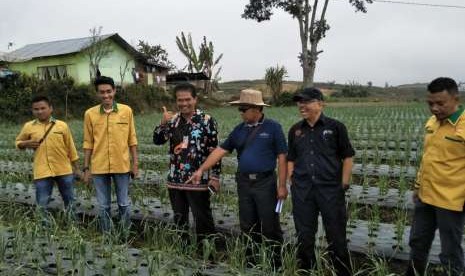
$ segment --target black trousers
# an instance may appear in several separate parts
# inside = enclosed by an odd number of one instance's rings
[[[313,185],[309,188],[302,190],[304,186],[294,182],[291,188],[293,207],[293,213],[298,242],[298,258],[302,269],[311,269],[315,264],[315,238],[318,228],[318,215],[321,214],[328,244],[329,255],[338,275],[351,275],[350,260],[347,246],[346,233],[347,214],[345,203],[345,194],[342,185]]]
[[[210,206],[210,195],[208,191],[190,191],[174,189],[168,189],[170,199],[174,215],[174,222],[179,228],[187,232],[189,225],[189,208],[191,209],[195,224],[195,228],[198,242],[211,234],[215,234],[215,230],[211,207]],[[183,237],[187,238],[190,236],[184,233]]]
[[[406,275],[424,275],[429,253],[436,229],[439,229],[441,248],[441,252],[439,256],[441,262],[445,267],[447,272],[446,275],[460,275],[465,272],[464,269],[463,252],[461,244],[465,220],[464,211],[454,211],[441,208],[424,203],[420,199],[416,199],[413,220],[410,235],[409,244],[411,248],[411,261]]]
[[[266,238],[273,246],[273,259],[274,265],[279,265],[280,259],[280,251],[283,240],[283,235],[279,220],[279,215],[275,211],[277,200],[277,177],[275,171],[264,177],[259,176],[255,179],[250,179],[250,176],[246,174],[236,173],[237,188],[238,194],[240,227],[243,232],[251,237],[255,243],[262,243],[262,236]]]
[[[279,215],[275,213],[275,209],[277,202],[277,178],[275,172],[261,179],[250,179],[242,174],[238,173],[237,176],[237,187],[239,202],[239,212],[240,226],[242,231],[252,235],[258,242],[262,235],[267,239],[280,242],[283,240],[282,232],[279,221]]]

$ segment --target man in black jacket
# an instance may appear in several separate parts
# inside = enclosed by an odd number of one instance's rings
[[[310,270],[315,264],[315,237],[318,226],[318,214],[321,213],[326,234],[330,256],[338,275],[350,275],[350,263],[346,238],[346,224],[347,218],[344,191],[348,188],[353,164],[353,157],[355,153],[348,138],[346,127],[341,122],[325,116],[322,112],[323,108],[323,96],[320,90],[313,88],[305,88],[293,98],[297,105],[303,119],[291,127],[288,138],[289,147],[288,158],[288,173],[291,179],[291,192],[292,196],[294,221],[298,239],[298,256],[301,268]]]

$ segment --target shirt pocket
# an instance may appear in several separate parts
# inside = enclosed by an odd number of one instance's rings
[[[50,131],[49,135],[49,139],[54,141],[56,142],[63,141],[64,132],[59,130],[55,130],[57,131],[51,130],[53,131]]]
[[[461,155],[463,157],[465,154],[459,154],[457,153],[465,152],[465,141],[462,137],[455,135],[445,135],[443,144],[444,146],[444,153],[447,155],[443,157],[447,159],[446,160],[450,158],[455,158]]]
[[[129,120],[126,118],[121,118],[115,122],[116,128],[120,133],[122,137],[127,137],[129,133]]]
[[[324,130],[322,133],[323,147],[324,145],[323,151],[325,154],[330,155],[336,155],[337,153],[338,147],[338,143],[335,131],[326,132],[324,132],[328,130]]]
[[[65,131],[64,133],[64,128],[61,126],[56,124],[51,127],[52,128],[47,128],[47,132],[49,129],[49,132],[47,136],[47,139],[54,140],[60,140],[63,138]]]

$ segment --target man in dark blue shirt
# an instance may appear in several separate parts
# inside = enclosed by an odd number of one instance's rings
[[[286,159],[287,147],[284,134],[281,125],[275,121],[264,117],[263,107],[268,105],[263,103],[261,91],[247,89],[242,91],[239,100],[230,103],[237,106],[244,122],[236,126],[225,141],[211,153],[207,159],[194,174],[190,181],[198,184],[203,173],[220,160],[223,156],[236,150],[238,158],[238,168],[236,178],[239,202],[239,216],[241,230],[252,238],[255,243],[261,242],[262,235],[273,244],[274,255],[272,261],[275,266],[280,264],[279,250],[283,240],[279,219],[279,215],[275,210],[278,199],[285,200],[288,194],[286,183]],[[276,163],[278,162],[279,182],[277,187]]]
[[[320,90],[313,88],[306,88],[292,98],[297,104],[303,120],[292,126],[289,132],[288,172],[291,179],[291,192],[292,196],[294,221],[298,239],[298,256],[301,268],[310,270],[315,264],[315,255],[314,251],[315,237],[318,226],[318,214],[321,213],[330,255],[338,275],[351,275],[350,263],[347,246],[346,235],[346,223],[347,219],[344,190],[348,189],[353,163],[353,157],[355,153],[349,141],[346,128],[341,122],[325,116],[322,112],[323,108],[323,96]]]

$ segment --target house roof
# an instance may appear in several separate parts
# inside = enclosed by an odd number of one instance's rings
[[[203,80],[210,80],[210,78],[208,78],[204,72],[195,73],[181,72],[177,72],[179,73],[168,74],[165,81],[170,82],[190,81]]]
[[[92,37],[85,37],[83,38],[78,38],[47,42],[41,43],[29,44],[12,52],[8,53],[3,56],[3,60],[11,62],[20,62],[27,61],[32,59],[45,57],[65,55],[80,52],[89,46],[92,41]],[[101,40],[112,39],[112,40],[137,58],[143,60],[142,54],[135,49],[120,36],[116,33],[99,36]],[[158,64],[156,66],[168,68],[168,67]]]
[[[91,37],[86,37],[84,38],[78,38],[47,42],[41,43],[29,44],[5,55],[8,60],[13,62],[16,61],[25,61],[30,60],[36,58],[54,56],[69,54],[79,52],[86,48],[91,43],[92,39]],[[108,38],[116,34],[109,34],[100,36],[102,40],[103,40]]]

